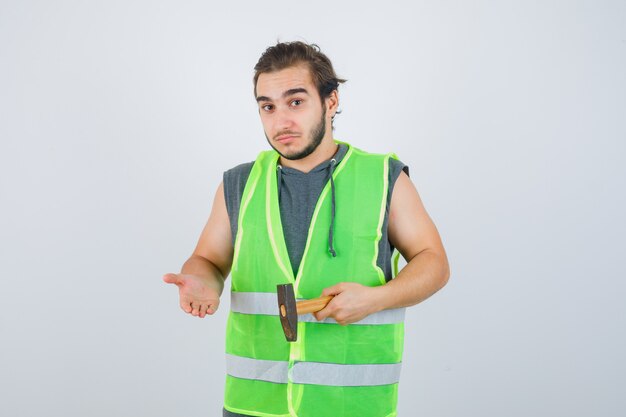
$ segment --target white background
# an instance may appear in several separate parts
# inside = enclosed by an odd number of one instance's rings
[[[0,416],[219,416],[221,412],[224,376],[224,333],[228,296],[216,316],[202,320],[184,314],[178,307],[177,291],[160,280],[165,272],[177,272],[195,246],[223,171],[253,158],[267,147],[252,95],[253,66],[264,49],[278,40],[302,40],[317,43],[331,59],[339,76],[350,80],[340,88],[342,114],[336,118],[335,137],[372,152],[395,151],[411,169],[411,176],[444,240],[453,272],[449,284],[431,299],[409,310],[399,405],[400,416],[618,416],[625,410],[625,253],[626,5],[623,1],[506,1],[306,2],[282,1],[217,4],[207,1],[0,1]]]

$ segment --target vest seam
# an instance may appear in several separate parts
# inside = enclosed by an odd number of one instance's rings
[[[240,248],[244,233],[243,226],[243,219],[247,211],[248,206],[254,194],[252,191],[256,186],[260,178],[262,171],[257,165],[257,161],[255,161],[242,195],[242,205],[238,217],[238,228],[237,235],[235,239],[234,253],[232,270],[235,270],[238,264]],[[254,178],[252,179],[252,183],[250,183],[250,178],[254,173]]]
[[[374,256],[372,262],[373,266],[377,272],[381,285],[386,284],[386,278],[384,272],[377,263],[379,251],[379,243],[382,237],[382,229],[384,222],[389,184],[388,176],[389,168],[389,154],[384,156],[383,169],[383,189],[379,214],[379,220],[377,228],[377,235],[374,244]]]
[[[273,203],[279,204],[277,201],[272,201],[272,194],[271,189],[272,181],[276,180],[275,170],[267,169],[266,180],[265,210],[267,227],[272,248],[272,251],[281,271],[285,274],[285,278],[291,283],[293,279],[293,271],[284,264],[284,260],[279,252],[278,243],[276,240],[274,228],[275,224],[272,218],[272,207]],[[277,155],[275,155],[270,164],[272,165],[278,160]],[[280,220],[280,213],[278,213],[278,217]],[[280,212],[279,207],[278,210]]]

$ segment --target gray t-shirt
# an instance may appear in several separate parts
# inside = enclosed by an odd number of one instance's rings
[[[323,189],[330,177],[330,160],[320,164],[307,173],[292,168],[282,167],[278,176],[280,183],[279,203],[284,236],[287,249],[294,275],[296,275],[305,247],[309,228],[315,206]],[[238,227],[238,219],[241,200],[243,192],[254,162],[249,162],[235,167],[225,172],[223,178],[225,200],[234,244]],[[384,272],[387,280],[391,279],[391,257],[394,248],[388,240],[387,225],[392,193],[396,181],[402,170],[408,174],[408,167],[399,161],[391,158],[389,165],[389,184],[386,208],[378,254],[377,264]],[[349,147],[341,143],[334,158],[339,166]],[[224,409],[222,417],[250,417],[240,414],[232,413]]]

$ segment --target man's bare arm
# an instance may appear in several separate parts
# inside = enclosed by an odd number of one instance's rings
[[[399,273],[397,277],[379,289],[383,292],[381,308],[385,309],[411,306],[423,301],[439,290],[447,283],[450,273],[447,256],[437,229],[424,207],[417,191],[407,175],[403,171],[395,184],[390,210],[388,231],[390,242],[395,246],[408,263]]]
[[[179,289],[180,305],[185,312],[202,318],[207,314],[213,314],[219,306],[219,298],[223,292],[224,282],[230,271],[233,253],[230,225],[224,197],[223,184],[220,184],[216,192],[211,213],[198,241],[195,249],[190,257],[184,264],[179,274],[166,274],[163,278],[165,282],[177,285]]]
[[[341,324],[348,324],[358,321],[371,314],[386,309],[412,306],[428,298],[440,289],[446,284],[450,274],[447,257],[437,229],[425,209],[414,186],[407,175],[402,171],[396,182],[391,201],[388,226],[389,239],[408,262],[396,278],[379,287],[367,287],[353,282],[343,282],[324,290],[321,296],[336,295],[325,309],[315,314],[318,320],[331,317]]]

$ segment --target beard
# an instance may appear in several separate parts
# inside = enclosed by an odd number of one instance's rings
[[[326,122],[325,124],[326,109],[324,105],[323,113],[319,123],[313,127],[310,133],[310,140],[303,150],[291,152],[290,154],[280,152],[272,143],[272,141],[268,138],[266,133],[266,138],[271,147],[282,157],[288,160],[299,160],[308,156],[314,152],[321,143],[326,131]]]

